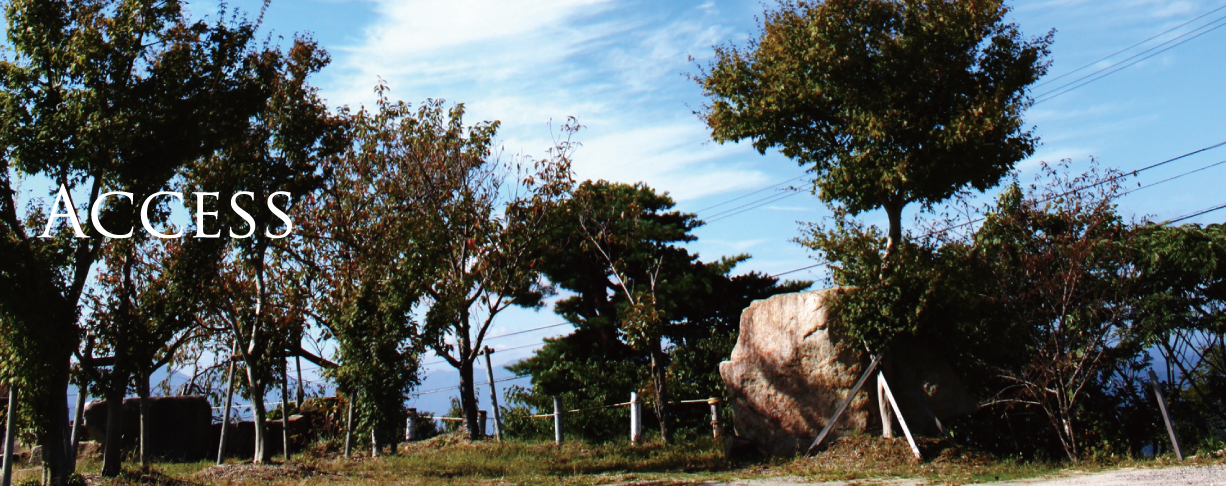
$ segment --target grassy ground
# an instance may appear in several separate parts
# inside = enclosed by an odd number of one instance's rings
[[[809,481],[839,480],[867,484],[899,479],[936,484],[963,484],[1058,474],[1073,470],[1090,471],[1119,467],[1158,467],[1174,465],[1171,459],[1097,458],[1070,467],[1067,463],[1036,462],[1002,459],[935,440],[923,443],[925,461],[914,461],[905,441],[865,437],[840,438],[827,451],[810,458],[787,459],[777,458],[733,463],[724,458],[722,446],[707,438],[667,447],[657,443],[634,446],[624,442],[597,444],[569,442],[560,447],[547,443],[513,441],[503,442],[468,442],[449,435],[401,447],[399,454],[348,459],[324,450],[294,457],[290,465],[256,466],[235,461],[217,468],[210,462],[188,463],[160,463],[144,468],[129,463],[120,479],[102,480],[98,475],[100,464],[94,460],[81,463],[81,470],[90,484],[121,485],[151,484],[219,486],[233,484],[462,484],[690,484],[770,477],[795,477]],[[38,469],[19,470],[15,483],[38,477]],[[1193,458],[1192,463],[1223,463],[1219,457]]]

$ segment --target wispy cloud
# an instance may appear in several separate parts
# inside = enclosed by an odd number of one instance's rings
[[[687,56],[710,56],[710,46],[733,36],[731,29],[714,21],[716,9],[711,3],[672,8],[646,9],[594,0],[402,2],[378,1],[379,20],[368,28],[360,43],[331,50],[337,59],[324,95],[335,104],[372,104],[372,89],[381,77],[392,88],[392,97],[413,101],[436,97],[467,104],[469,122],[497,119],[503,123],[501,137],[507,152],[541,155],[551,144],[550,121],[555,129],[567,116],[576,116],[585,127],[576,138],[583,146],[576,155],[577,176],[627,182],[644,181],[680,201],[758,186],[772,180],[752,163],[761,157],[743,145],[708,144],[708,131],[691,111],[700,100],[697,86],[680,75],[693,69]]]

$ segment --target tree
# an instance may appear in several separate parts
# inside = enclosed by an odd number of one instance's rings
[[[1107,376],[1142,354],[1143,342],[1132,324],[1133,247],[1131,230],[1116,213],[1113,199],[1119,192],[1118,172],[1101,176],[1094,170],[1075,177],[1045,166],[1045,175],[1053,182],[1028,195],[1016,183],[1006,189],[974,238],[976,258],[990,272],[979,292],[987,297],[992,310],[968,325],[967,332],[992,333],[1017,337],[1011,347],[980,351],[980,366],[992,373],[1001,386],[986,406],[1035,407],[1042,411],[1069,460],[1077,461],[1084,447],[1079,412],[1084,410],[1085,397],[1102,391]]]
[[[562,128],[563,136],[545,159],[504,161],[493,147],[498,121],[465,126],[463,104],[445,111],[442,100],[430,100],[419,107],[415,116],[408,116],[408,106],[395,108],[402,114],[393,136],[383,140],[389,165],[404,182],[386,187],[403,224],[413,235],[396,272],[398,282],[422,281],[424,287],[408,284],[408,299],[420,292],[426,310],[420,339],[460,373],[460,400],[470,439],[480,438],[472,365],[481,353],[485,336],[496,315],[512,305],[537,308],[549,290],[540,276],[542,242],[552,210],[567,195],[571,185],[570,158],[573,147],[568,137],[580,128],[573,119]]]
[[[573,334],[548,342],[535,356],[509,368],[516,373],[533,375],[533,393],[510,393],[517,402],[546,409],[551,396],[565,395],[587,407],[622,401],[641,384],[641,366],[650,364],[649,380],[663,439],[671,440],[673,414],[668,408],[670,373],[688,378],[685,389],[714,394],[720,390],[716,367],[734,345],[741,312],[751,300],[807,287],[808,282],[777,285],[777,279],[758,274],[729,276],[735,265],[749,257],[744,255],[704,264],[679,244],[696,239],[690,232],[702,223],[692,215],[674,211],[672,199],[641,184],[632,185],[588,180],[575,189],[572,198],[558,208],[543,269],[552,282],[576,294],[555,304],[555,311],[577,327]],[[595,417],[587,434],[594,438],[610,438],[614,429]],[[682,366],[677,366],[663,346],[666,341],[682,351]]]
[[[164,241],[135,236],[133,238],[110,240],[103,244],[104,267],[100,270],[96,283],[90,291],[91,311],[87,321],[85,350],[77,356],[83,372],[92,376],[101,396],[105,396],[108,404],[106,430],[115,431],[123,430],[122,403],[133,377],[140,402],[140,462],[145,465],[150,457],[145,448],[149,431],[148,421],[151,374],[174,361],[180,348],[186,344],[206,339],[212,334],[196,325],[202,293],[207,291],[209,270],[215,266],[220,247],[209,240],[192,239]],[[120,434],[107,434],[103,460],[103,473],[111,477],[119,473],[122,457]],[[94,364],[105,360],[93,357],[94,350],[109,356],[110,370],[104,370]]]
[[[307,287],[300,260],[290,251],[293,229],[291,215],[300,201],[318,190],[321,184],[320,161],[337,155],[346,144],[343,118],[331,115],[308,78],[326,65],[329,57],[311,38],[297,37],[286,52],[271,48],[248,56],[246,62],[260,95],[252,101],[255,112],[238,133],[224,140],[224,148],[215,155],[198,159],[187,170],[187,184],[194,199],[204,200],[206,209],[219,214],[216,224],[197,228],[226,240],[227,252],[217,285],[223,291],[213,293],[212,315],[230,332],[245,366],[255,425],[255,462],[260,463],[270,459],[266,433],[264,397],[268,384],[276,383],[275,370],[284,370],[289,352],[301,350],[301,345],[290,340],[301,336],[308,302]],[[242,207],[247,217],[225,208],[233,203]]]
[[[78,306],[94,262],[98,260],[104,236],[88,222],[80,232],[58,218],[53,238],[38,238],[49,214],[35,209],[21,219],[9,170],[41,175],[75,195],[87,195],[89,205],[104,191],[122,190],[145,195],[164,187],[184,163],[213,151],[221,135],[247,116],[245,97],[249,87],[242,79],[242,58],[255,28],[244,20],[231,25],[188,21],[178,1],[151,3],[125,0],[48,2],[19,0],[6,4],[7,28],[13,58],[0,62],[0,140],[4,151],[0,171],[0,287],[7,289],[0,298],[0,310],[11,322],[3,367],[36,413],[33,424],[43,451],[44,467],[49,483],[66,483],[73,461],[68,459],[66,394],[71,358],[79,343]],[[69,200],[58,212],[68,211],[82,221],[80,201]],[[101,215],[108,223],[125,216],[112,217],[110,208]]]
[[[412,119],[413,111],[404,103],[392,103],[386,98],[387,87],[381,85],[375,90],[379,97],[376,113],[361,109],[350,117],[351,143],[340,157],[323,161],[324,186],[317,197],[309,198],[303,221],[303,260],[308,262],[313,286],[319,290],[312,307],[325,339],[336,340],[336,366],[327,368],[325,374],[352,398],[360,421],[376,432],[376,444],[397,443],[400,427],[407,415],[403,398],[419,383],[418,370],[422,348],[413,308],[422,302],[423,282],[397,273],[414,255],[403,250],[412,246],[418,226],[406,218],[393,195],[405,193],[404,185],[417,183],[403,167],[412,163],[399,150],[400,123]]]
[[[1135,229],[1137,279],[1133,287],[1136,300],[1133,318],[1147,345],[1157,348],[1165,369],[1165,393],[1178,421],[1180,441],[1186,444],[1219,440],[1226,434],[1226,396],[1222,392],[1226,379],[1226,264],[1226,226],[1217,224],[1170,227],[1147,223]]]
[[[901,213],[910,202],[930,207],[963,190],[992,188],[1019,161],[1032,153],[1038,139],[1023,128],[1022,113],[1030,103],[1025,88],[1046,73],[1050,36],[1027,40],[1004,18],[1009,9],[1002,0],[975,1],[917,0],[829,0],[822,2],[783,2],[778,10],[765,12],[759,37],[743,49],[732,46],[717,47],[714,61],[695,78],[712,102],[699,113],[719,143],[749,139],[760,153],[774,147],[814,173],[814,188],[822,200],[851,215],[882,208],[890,219],[883,263],[888,266],[902,237]]]

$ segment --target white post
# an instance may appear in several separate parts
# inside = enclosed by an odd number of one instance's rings
[[[3,475],[2,486],[11,486],[12,470],[14,455],[14,450],[16,403],[17,396],[15,386],[10,382],[8,397],[5,437],[4,440]]]
[[[555,396],[553,398],[554,412],[555,442],[557,445],[561,445],[564,439],[563,424],[563,413],[560,398]]]
[[[711,421],[713,433],[713,438],[718,439],[721,434],[721,430],[719,416],[719,399],[715,397],[710,397],[708,401],[711,411]]]
[[[633,444],[638,444],[641,439],[642,428],[641,411],[641,402],[639,401],[637,392],[631,392],[630,405],[630,439]]]
[[[878,378],[878,382],[895,415],[896,416],[916,459],[921,460],[922,456],[905,422],[905,421],[885,379],[883,372],[879,372]]]

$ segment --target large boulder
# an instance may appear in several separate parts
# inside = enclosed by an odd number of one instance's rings
[[[742,313],[739,338],[730,359],[720,364],[720,373],[727,387],[736,435],[753,443],[764,452],[773,455],[789,455],[806,450],[839,405],[843,402],[870,361],[869,355],[832,332],[827,325],[829,302],[843,292],[840,288],[778,295],[754,302]],[[925,405],[940,418],[973,411],[974,403],[947,364],[924,346],[911,342],[894,344],[890,353],[887,378],[912,431],[918,433],[935,432],[935,423],[924,410]],[[875,389],[876,380],[870,379],[855,397],[833,430],[835,435],[851,432],[881,433],[882,429]]]
[[[149,443],[145,451],[153,457],[176,460],[199,460],[215,457],[216,449],[210,451],[212,414],[210,404],[206,398],[201,396],[184,396],[180,397],[151,397],[149,411]],[[108,433],[106,422],[107,401],[92,401],[85,406],[83,423],[87,439],[103,444]],[[140,430],[139,399],[131,398],[122,401],[123,424],[120,432],[123,449],[131,450],[137,447]]]

